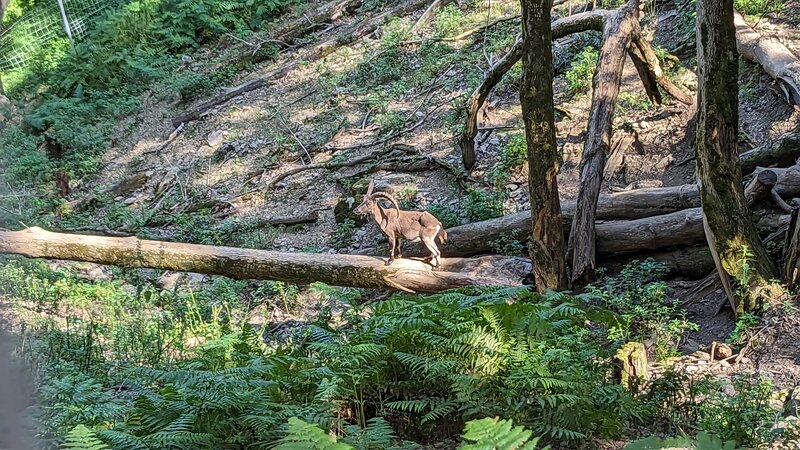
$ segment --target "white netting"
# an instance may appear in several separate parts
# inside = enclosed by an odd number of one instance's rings
[[[67,36],[56,0],[52,0],[47,3],[39,5],[27,12],[10,27],[0,34],[0,71],[17,69],[24,66],[30,62],[30,57],[40,48],[53,39],[63,38]],[[85,36],[92,19],[108,7],[118,2],[106,0],[63,0],[64,8],[70,28],[73,39],[78,40]]]

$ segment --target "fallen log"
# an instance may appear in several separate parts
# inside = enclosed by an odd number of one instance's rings
[[[255,227],[274,226],[288,226],[314,222],[319,219],[319,210],[314,210],[292,216],[271,216],[258,218],[254,225]]]
[[[606,159],[610,151],[613,117],[620,88],[627,49],[633,38],[642,32],[638,22],[639,0],[630,0],[606,21],[596,74],[593,79],[592,99],[587,132],[580,168],[580,185],[575,214],[570,231],[567,250],[567,256],[572,258],[571,271],[571,284],[583,285],[594,279],[596,266],[596,240],[595,217]]]
[[[791,105],[800,105],[800,60],[785,46],[776,39],[772,38],[765,38],[751,28],[740,14],[734,12],[734,24],[736,28],[736,44],[738,52],[746,59],[758,64],[777,82],[787,102]]]
[[[337,286],[399,290],[413,292],[434,292],[471,285],[520,285],[524,276],[530,272],[530,262],[522,258],[495,256],[475,258],[443,258],[441,268],[434,271],[428,263],[412,259],[400,259],[390,266],[385,266],[385,258],[376,256],[336,255],[309,253],[293,253],[146,240],[133,237],[121,238],[55,233],[34,227],[19,231],[0,231],[0,253],[21,255],[26,257],[81,261],[125,267],[150,268],[226,276],[235,279],[267,279],[301,284],[318,281]]]
[[[314,46],[307,54],[302,57],[302,61],[296,60],[283,64],[269,72],[264,76],[247,82],[235,88],[226,91],[208,100],[185,111],[172,119],[173,125],[177,127],[181,124],[199,119],[205,112],[216,106],[224,103],[239,95],[265,86],[286,75],[301,63],[309,63],[317,61],[333,52],[336,48],[353,42],[373,32],[381,25],[392,18],[405,15],[426,5],[426,0],[408,0],[376,16],[357,23],[346,28],[332,37]]]
[[[800,128],[792,132],[786,133],[774,141],[743,153],[739,157],[741,164],[742,173],[746,174],[754,171],[757,166],[762,166],[767,167],[775,165],[784,167],[793,165],[800,156]]]

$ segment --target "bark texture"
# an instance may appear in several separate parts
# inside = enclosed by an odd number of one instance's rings
[[[736,144],[738,129],[738,97],[730,93],[738,93],[738,69],[733,12],[733,0],[697,0],[697,28],[698,102],[696,144],[697,166],[697,178],[701,187],[701,199],[706,227],[706,236],[725,289],[735,311],[751,310],[756,307],[757,292],[775,274],[775,269],[758,235],[745,199]],[[740,299],[735,296],[730,278],[740,280],[744,292]]]
[[[520,93],[523,120],[526,132],[528,171],[528,184],[530,195],[532,226],[532,237],[528,243],[529,254],[532,262],[532,272],[537,290],[543,292],[549,289],[562,290],[567,288],[564,239],[557,181],[556,177],[560,166],[556,140],[555,117],[553,101],[553,73],[552,34],[550,16],[553,0],[521,0],[523,48],[522,55],[523,72]]]
[[[571,274],[571,283],[582,286],[594,279],[596,267],[595,246],[595,214],[607,155],[610,151],[613,117],[620,86],[627,49],[633,37],[640,34],[638,19],[639,0],[629,0],[612,18],[608,19],[604,31],[603,42],[598,61],[598,68],[593,80],[592,108],[590,113],[588,129],[580,170],[580,190],[578,195],[577,206],[570,233],[568,254],[572,255]]]
[[[21,231],[0,231],[0,253],[23,255],[27,257],[82,261],[126,267],[144,267],[186,272],[221,275],[237,279],[267,279],[298,283],[323,282],[332,285],[423,292],[434,292],[470,285],[520,285],[523,278],[530,270],[530,263],[522,258],[491,256],[476,258],[456,258],[442,259],[441,269],[433,272],[430,265],[419,260],[405,259],[398,260],[391,266],[384,266],[384,257],[295,253],[143,240],[134,237],[122,238],[55,233],[34,227]]]

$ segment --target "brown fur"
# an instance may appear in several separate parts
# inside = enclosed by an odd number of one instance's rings
[[[415,241],[421,241],[431,254],[427,261],[432,261],[432,265],[437,269],[440,264],[440,252],[435,242],[437,237],[442,244],[447,241],[447,234],[441,222],[427,211],[401,211],[395,198],[385,193],[373,193],[374,181],[371,181],[363,201],[354,211],[361,215],[371,215],[389,240],[390,254],[386,264],[391,265],[396,258],[402,257],[400,248],[402,240]],[[379,204],[378,199],[388,199],[392,204],[394,208],[385,208]]]

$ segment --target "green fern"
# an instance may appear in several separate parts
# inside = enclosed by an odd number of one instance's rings
[[[513,426],[512,420],[500,420],[497,418],[484,418],[467,422],[464,432],[463,439],[469,441],[473,441],[473,443],[467,444],[463,444],[458,448],[462,450],[536,450],[539,439],[538,437],[531,439],[532,431],[528,430],[521,426]],[[545,447],[544,450],[550,449]]]
[[[76,425],[66,436],[65,441],[61,448],[64,450],[104,450],[109,448],[103,441],[99,439],[95,432],[83,425]]]
[[[288,434],[281,440],[281,444],[274,448],[277,450],[355,450],[353,447],[345,443],[338,443],[335,437],[331,436],[315,425],[310,424],[293,416],[288,422]]]

